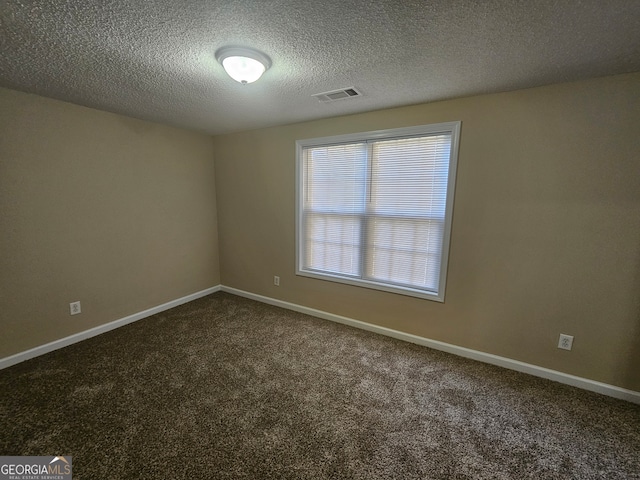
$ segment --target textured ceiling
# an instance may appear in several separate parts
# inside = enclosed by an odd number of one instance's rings
[[[137,0],[1,0],[0,5],[0,85],[118,113],[216,134],[482,93],[502,91],[640,70],[640,0],[478,0],[474,1],[432,0],[371,1],[313,0]],[[257,83],[242,86],[229,78],[214,58],[215,50],[224,45],[252,46],[270,55],[273,65]],[[353,85],[364,94],[360,98],[321,104],[310,95]]]

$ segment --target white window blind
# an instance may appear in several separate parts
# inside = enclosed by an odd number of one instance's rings
[[[451,215],[459,123],[451,123],[304,141],[298,141],[298,274],[443,300]]]

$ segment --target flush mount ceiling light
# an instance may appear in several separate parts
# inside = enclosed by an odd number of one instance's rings
[[[216,58],[223,66],[228,75],[235,80],[243,84],[252,83],[259,79],[266,70],[271,66],[271,62],[268,56],[254,49],[241,47],[222,47],[216,53]]]

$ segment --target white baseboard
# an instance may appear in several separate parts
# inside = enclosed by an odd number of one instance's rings
[[[379,326],[318,310],[229,287],[223,285],[220,290],[233,294],[276,306],[380,334],[475,360],[558,382],[634,403],[640,404],[640,392],[625,389],[612,385],[572,375],[519,361],[426,338]]]
[[[625,389],[612,385],[572,375],[519,361],[418,336],[318,310],[229,287],[219,285],[180,298],[85,331],[0,359],[0,370],[24,361],[47,353],[95,336],[216,292],[222,291],[276,306],[369,331],[486,363],[525,373],[635,403],[640,405],[640,392]]]
[[[128,316],[52,342],[31,349],[17,354],[0,359],[0,370],[24,361],[50,352],[98,335],[172,308],[189,302],[221,290],[221,286],[218,285],[171,301],[163,304]]]

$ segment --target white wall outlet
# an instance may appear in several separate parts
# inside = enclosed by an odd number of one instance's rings
[[[76,301],[69,304],[70,308],[70,315],[74,315],[82,313],[81,312],[81,303],[80,301]]]
[[[574,337],[570,335],[562,334],[561,333],[559,337],[558,348],[560,349],[571,350]]]
[[[274,276],[274,284],[275,286],[279,286],[280,284],[280,277],[278,276]]]

